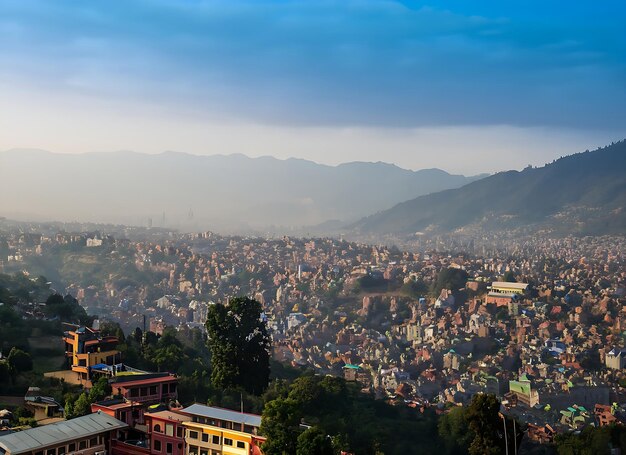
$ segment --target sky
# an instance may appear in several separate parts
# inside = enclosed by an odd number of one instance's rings
[[[566,2],[550,0],[504,1],[281,0],[138,0],[78,2],[73,0],[3,0],[0,6],[0,149],[39,148],[64,153],[102,152],[120,150],[155,153],[171,150],[196,154],[241,153],[251,156],[299,157],[327,164],[355,161],[386,161],[411,169],[436,167],[467,175],[543,164],[561,156],[597,147],[626,137],[626,1],[616,0]]]

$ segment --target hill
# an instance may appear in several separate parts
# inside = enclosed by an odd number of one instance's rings
[[[244,231],[250,227],[285,226],[306,226],[337,220],[352,222],[368,214],[412,197],[461,186],[483,176],[469,178],[435,169],[412,171],[388,164],[355,162],[336,166],[327,166],[300,159],[279,160],[271,157],[251,158],[241,155],[200,156],[170,152],[154,155],[125,152],[77,154],[58,154],[37,150],[13,150],[0,153],[0,193],[11,196],[0,200],[0,215],[13,218],[47,220],[108,222],[135,225],[165,226],[186,229],[226,229]]]
[[[417,232],[440,232],[467,229],[478,226],[489,230],[512,229],[531,226],[540,229],[548,229],[565,234],[624,234],[626,230],[626,140],[602,148],[565,157],[539,168],[527,168],[522,171],[502,172],[458,188],[419,197],[399,204],[390,209],[365,218],[350,227],[356,232],[371,234],[409,234]]]

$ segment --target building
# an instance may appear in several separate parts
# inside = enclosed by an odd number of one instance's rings
[[[0,455],[70,455],[74,454],[91,455],[105,455],[111,446],[111,441],[117,437],[117,431],[127,428],[127,424],[103,413],[95,413],[73,419],[0,436]]]
[[[173,374],[165,372],[163,373],[131,373],[129,374],[119,373],[109,380],[114,395],[119,395],[126,400],[138,402],[144,404],[165,403],[177,400],[177,392],[178,378]]]
[[[145,418],[148,434],[150,438],[150,445],[151,453],[155,455],[161,454],[168,455],[185,455],[185,428],[183,423],[192,421],[192,416],[166,410],[161,412],[145,413]]]
[[[489,289],[486,300],[486,304],[495,304],[499,307],[504,306],[508,307],[512,301],[516,301],[524,297],[528,289],[528,283],[493,282]]]
[[[136,401],[130,401],[120,398],[116,398],[93,403],[91,405],[91,410],[93,413],[100,412],[105,413],[129,425],[133,429],[136,425],[144,423],[144,405]]]
[[[266,439],[258,435],[258,430],[261,424],[261,416],[252,414],[242,413],[225,409],[195,404],[180,411],[192,417],[191,421],[182,423],[186,427],[185,434],[186,455],[236,455],[261,454],[260,446]]]
[[[36,387],[29,387],[24,399],[25,403],[24,404],[25,408],[32,412],[35,420],[41,425],[49,424],[59,420],[64,420],[64,409],[53,397],[41,396],[40,388]]]
[[[513,380],[509,381],[509,391],[516,396],[518,403],[522,403],[528,407],[532,407],[539,403],[539,394],[531,380],[526,375],[522,375],[517,382]]]
[[[118,338],[112,336],[102,337],[99,331],[86,327],[82,327],[71,325],[75,329],[64,332],[63,340],[65,343],[66,358],[70,359],[70,366],[72,370],[78,374],[80,378],[87,380],[91,378],[93,366],[107,365],[109,366],[121,363],[121,355],[120,351],[116,349],[118,342]]]
[[[623,369],[626,365],[626,349],[619,350],[621,349],[614,348],[606,354],[605,361],[606,367],[612,369],[619,370]]]

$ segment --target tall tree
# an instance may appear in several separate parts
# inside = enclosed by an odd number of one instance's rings
[[[245,297],[231,298],[226,305],[221,304],[211,305],[208,312],[206,324],[208,335],[208,342],[211,353],[212,363],[211,380],[216,387],[229,388],[241,387],[250,393],[259,394],[265,390],[269,381],[270,368],[269,364],[271,343],[266,325],[261,319],[262,306],[258,301]]]

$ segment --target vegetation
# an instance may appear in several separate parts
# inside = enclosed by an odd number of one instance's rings
[[[349,383],[339,377],[304,375],[289,385],[278,383],[275,392],[275,398],[267,402],[263,411],[261,432],[269,438],[263,449],[265,454],[302,453],[337,453],[341,450],[362,454],[381,454],[430,453],[436,451],[439,443],[436,432],[436,415],[428,411],[422,414],[411,408],[391,406],[362,393],[356,383]]]
[[[261,321],[262,308],[260,303],[255,300],[244,297],[230,299],[227,305],[217,304],[209,307],[206,325],[212,362],[211,381],[215,387],[227,388],[241,388],[251,393],[260,394],[265,390],[269,381],[270,338],[265,323]]]

